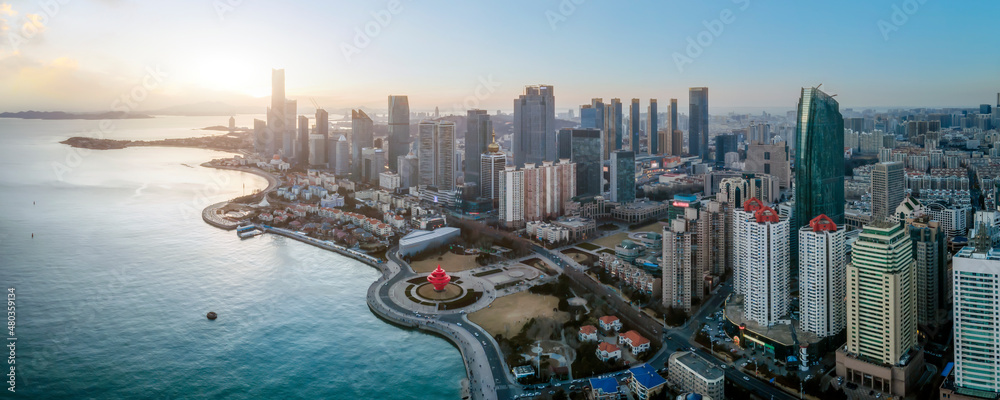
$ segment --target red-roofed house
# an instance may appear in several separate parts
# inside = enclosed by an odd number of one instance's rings
[[[605,361],[612,360],[616,360],[620,359],[622,354],[620,348],[614,344],[605,342],[601,342],[598,346],[596,351],[596,355],[600,360]]]
[[[619,344],[628,346],[633,354],[638,354],[647,350],[650,348],[650,341],[634,330],[631,330],[624,333],[619,334],[618,340]]]
[[[602,330],[609,331],[613,330],[618,332],[622,327],[620,320],[615,316],[604,316],[599,318],[599,323]]]
[[[585,325],[580,328],[579,335],[579,339],[584,342],[589,341],[598,341],[598,335],[597,328],[592,325]]]

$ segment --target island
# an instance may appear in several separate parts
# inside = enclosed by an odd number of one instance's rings
[[[40,119],[45,120],[77,120],[75,119],[90,120],[121,119],[141,119],[154,118],[153,116],[144,114],[114,111],[95,113],[72,113],[60,111],[24,111],[20,112],[6,112],[0,113],[0,118]]]

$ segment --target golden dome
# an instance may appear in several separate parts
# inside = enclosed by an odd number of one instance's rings
[[[498,153],[500,149],[500,146],[496,143],[494,142],[488,145],[488,152],[491,153]]]

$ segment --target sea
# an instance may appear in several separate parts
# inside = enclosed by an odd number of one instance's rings
[[[204,206],[264,188],[267,181],[251,174],[200,167],[200,163],[232,154],[201,149],[148,147],[105,151],[75,149],[57,142],[72,136],[96,136],[100,121],[0,119],[0,290],[14,292],[14,336],[2,333],[3,353],[4,375],[15,366],[14,394],[4,382],[0,397],[42,399],[245,399],[459,399],[460,381],[465,375],[460,352],[443,338],[394,326],[374,316],[365,303],[366,289],[380,275],[375,269],[351,259],[280,236],[266,235],[241,241],[235,233],[204,224],[199,213]],[[149,140],[219,134],[198,128],[228,124],[228,117],[161,117],[117,121],[100,135],[107,138]],[[252,116],[237,116],[237,126],[252,126]],[[219,315],[216,321],[205,318],[211,310]]]

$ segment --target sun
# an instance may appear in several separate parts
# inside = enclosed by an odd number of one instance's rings
[[[244,60],[236,58],[216,57],[208,57],[200,60],[194,72],[199,85],[208,89],[226,92],[233,92],[256,97],[262,97],[270,94],[269,80],[266,75],[262,77],[260,71],[270,71],[266,69],[257,68]]]

